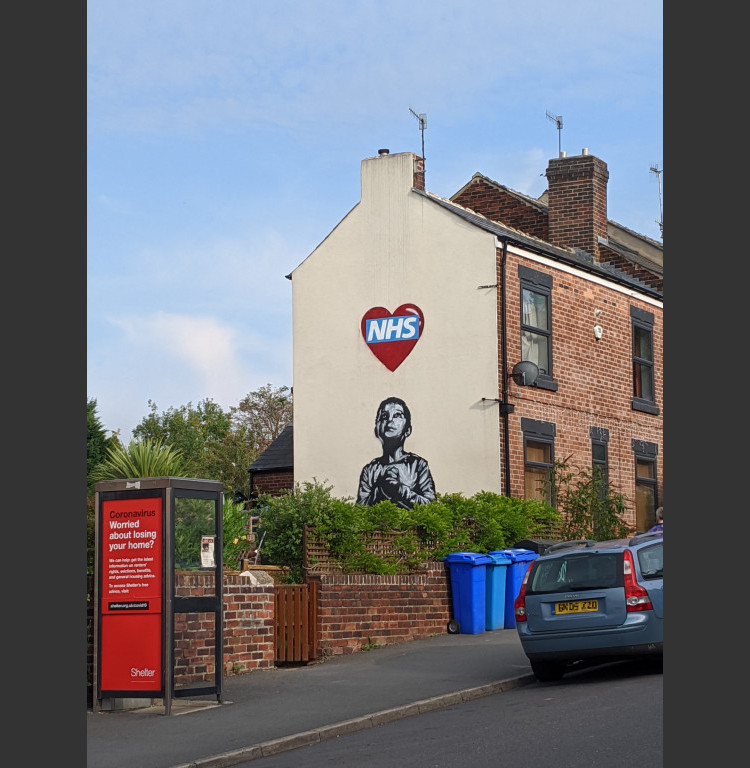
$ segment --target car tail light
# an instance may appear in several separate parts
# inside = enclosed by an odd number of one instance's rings
[[[526,586],[531,569],[532,564],[529,564],[522,581],[518,597],[514,600],[514,614],[516,623],[526,621],[525,596]]]
[[[623,554],[624,582],[626,609],[627,612],[632,612],[650,610],[654,609],[646,590],[636,582],[634,572],[634,566],[631,552],[626,550]]]

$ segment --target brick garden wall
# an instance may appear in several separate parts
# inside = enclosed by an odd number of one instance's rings
[[[223,584],[223,634],[223,653],[224,675],[274,667],[274,585],[249,585],[246,577],[233,573],[225,573]],[[174,654],[175,658],[174,679],[176,687],[204,680],[206,675],[212,680],[214,673],[214,614],[195,613],[185,614],[176,613],[174,620]],[[196,597],[214,594],[214,574],[210,572],[186,572],[175,574],[175,591],[177,597]]]
[[[353,653],[370,644],[385,645],[421,639],[446,632],[452,609],[449,577],[443,562],[428,562],[416,573],[393,576],[362,574],[321,574],[314,577],[319,583],[318,600],[318,646],[323,656]],[[238,573],[224,573],[224,676],[273,668],[275,664],[274,637],[274,584],[252,585]],[[212,614],[176,614],[174,630],[175,654],[175,687],[186,686],[209,675],[213,678],[213,642],[214,630]],[[213,593],[213,574],[188,572],[175,575],[177,596],[196,596]],[[88,644],[87,653],[87,671],[89,684],[93,679],[93,631],[95,607],[90,602],[87,613]]]
[[[366,574],[321,574],[314,577],[319,581],[318,602],[318,646],[325,655],[337,655],[358,652],[367,644],[386,645],[421,639],[446,632],[447,624],[453,615],[449,583],[444,562],[427,562],[420,571],[409,574],[390,576]]]

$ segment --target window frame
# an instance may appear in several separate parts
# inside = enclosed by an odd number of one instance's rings
[[[548,369],[546,373],[541,372],[532,386],[542,389],[557,391],[558,385],[553,376],[553,334],[552,297],[553,279],[551,275],[520,265],[518,265],[518,274],[520,282],[519,299],[519,339],[523,350],[523,337],[525,332],[546,338]],[[544,297],[546,301],[548,328],[543,328],[524,323],[524,290]]]
[[[638,440],[632,440],[632,446],[634,457],[634,463],[636,532],[645,532],[656,523],[656,510],[659,506],[658,485],[658,466],[657,462],[658,446],[654,443]],[[639,474],[639,464],[651,466],[653,477]],[[651,500],[647,507],[643,506],[643,496],[646,491],[650,492]]]
[[[605,487],[600,490],[600,498],[604,498],[606,486],[609,484],[609,456],[608,452],[609,430],[605,428],[590,427],[589,433],[591,442],[592,458],[592,473],[597,468],[601,468],[601,481]],[[600,459],[595,456],[595,447],[603,447],[604,458]]]
[[[555,456],[555,443],[556,429],[553,423],[538,421],[522,417],[521,422],[523,437],[524,474],[524,498],[530,498],[527,494],[527,469],[539,470],[541,468],[547,471],[547,483],[543,490],[543,498],[554,508],[555,502],[553,496],[551,482],[554,470]],[[549,446],[549,462],[541,462],[529,460],[527,448],[530,441]]]
[[[655,402],[656,389],[655,388],[654,317],[652,313],[630,306],[631,324],[631,343],[633,396],[631,402],[632,410],[658,415],[660,411]],[[638,331],[646,332],[649,338],[651,355],[650,359],[642,357],[636,354],[636,335]],[[640,388],[640,379],[643,372],[650,374],[650,383],[653,396],[649,398],[636,394]]]

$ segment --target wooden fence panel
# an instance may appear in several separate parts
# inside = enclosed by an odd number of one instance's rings
[[[276,662],[305,662],[317,659],[317,582],[313,581],[305,584],[282,585],[278,583],[275,587],[275,650]]]

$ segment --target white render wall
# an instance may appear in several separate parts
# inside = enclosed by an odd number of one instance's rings
[[[389,395],[403,398],[412,413],[412,432],[404,447],[428,460],[438,493],[460,492],[469,496],[481,490],[501,492],[499,404],[481,399],[498,397],[497,288],[477,288],[496,283],[495,237],[470,225],[412,190],[414,154],[402,153],[362,161],[362,199],[316,249],[292,272],[294,435],[294,480],[299,483],[316,480],[333,486],[333,496],[356,498],[360,469],[382,451],[373,429],[378,404]],[[381,306],[392,312],[403,303],[414,303],[424,312],[423,336],[399,367],[391,373],[372,353],[359,332],[362,316],[372,307]]]

